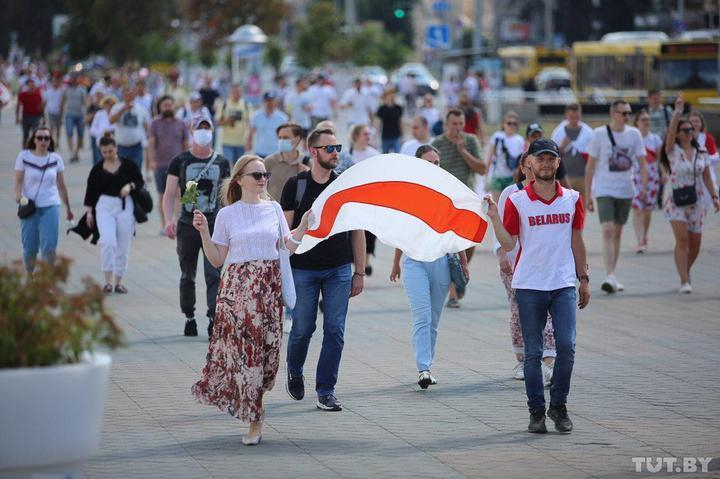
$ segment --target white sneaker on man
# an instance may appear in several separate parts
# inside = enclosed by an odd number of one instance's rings
[[[548,364],[543,361],[541,366],[542,370],[543,378],[543,386],[546,387],[550,386],[552,382],[553,372],[554,368],[554,364]]]
[[[678,292],[686,294],[688,294],[692,293],[692,288],[690,284],[691,283],[686,283],[682,284],[678,291]]]
[[[513,371],[513,379],[518,380],[524,380],[524,362],[522,361],[517,361],[517,362],[512,371]]]

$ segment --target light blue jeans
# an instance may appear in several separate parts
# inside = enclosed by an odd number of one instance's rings
[[[21,236],[23,247],[23,254],[24,264],[27,272],[32,272],[34,269],[37,255],[39,251],[43,260],[52,263],[54,262],[58,242],[60,210],[60,205],[53,205],[45,207],[37,207],[35,213],[28,218],[20,220],[21,224]]]
[[[435,348],[440,318],[451,281],[450,276],[447,255],[434,261],[424,263],[404,256],[403,265],[403,283],[410,305],[413,322],[413,345],[418,372],[431,369],[435,354]]]

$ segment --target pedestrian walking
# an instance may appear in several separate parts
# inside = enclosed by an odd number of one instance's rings
[[[475,107],[468,93],[462,92],[459,97],[459,109],[463,110],[466,120],[464,128],[465,133],[476,135],[481,145],[485,144],[484,124],[481,110]]]
[[[580,105],[575,102],[566,106],[565,111],[565,118],[553,131],[551,137],[558,145],[561,153],[561,161],[566,171],[568,182],[571,188],[579,192],[586,199],[585,182],[584,181],[588,147],[592,136],[592,128],[582,121],[582,110]]]
[[[412,340],[418,377],[418,385],[424,390],[438,383],[431,371],[434,361],[440,318],[451,281],[448,254],[433,261],[419,261],[403,255],[402,250],[396,248],[389,280],[394,283],[402,276],[404,289],[410,305],[413,322]],[[416,157],[438,166],[441,160],[437,149],[430,145],[422,145],[416,151]],[[469,279],[469,271],[465,252],[461,251],[459,255],[460,263],[465,277]],[[400,262],[401,258],[403,259],[401,269]]]
[[[353,86],[345,91],[340,102],[340,108],[347,111],[347,118],[348,128],[352,129],[354,125],[367,125],[371,124],[373,112],[371,99],[367,91],[363,88],[361,78],[356,78],[353,82]]]
[[[328,120],[334,117],[337,104],[337,94],[336,90],[325,76],[321,73],[318,77],[316,82],[307,89],[312,103],[311,116],[311,123],[317,128],[318,123]]]
[[[651,118],[647,110],[642,109],[635,116],[634,126],[640,131],[646,151],[647,174],[648,178],[646,192],[642,196],[642,180],[638,164],[633,164],[633,183],[636,193],[631,203],[634,229],[637,241],[636,253],[646,253],[648,245],[648,235],[653,209],[656,204],[661,182],[657,158],[662,153],[663,143],[661,138],[651,131]]]
[[[23,147],[27,144],[30,133],[40,126],[44,111],[45,105],[42,95],[34,79],[31,77],[26,80],[24,88],[18,93],[15,114],[17,124],[22,126],[22,143]]]
[[[290,122],[296,124],[300,125],[303,130],[302,135],[304,143],[308,135],[312,124],[311,112],[312,110],[312,100],[307,90],[308,86],[307,79],[300,77],[296,81],[295,91],[288,94],[286,100],[286,104],[290,118]]]
[[[664,144],[666,155],[662,157],[661,162],[669,176],[669,183],[671,190],[664,201],[664,215],[671,225],[675,239],[674,257],[681,284],[678,292],[688,294],[692,292],[690,271],[699,254],[702,237],[703,226],[706,210],[703,204],[703,198],[706,193],[703,184],[711,194],[711,200],[716,214],[720,209],[720,203],[717,187],[710,175],[710,164],[707,151],[699,144],[694,136],[694,128],[690,119],[681,119],[684,103],[682,97],[677,98]]]
[[[400,153],[409,156],[414,156],[420,146],[430,144],[432,140],[430,133],[429,124],[426,118],[421,114],[414,117],[411,122],[411,130],[413,138],[403,143],[400,149]]]
[[[54,151],[55,147],[49,128],[39,127],[30,133],[26,147],[19,153],[15,163],[15,177],[14,190],[16,203],[26,211],[21,214],[19,209],[24,266],[27,272],[32,273],[35,267],[38,251],[44,261],[53,264],[55,260],[59,232],[60,204],[65,206],[67,220],[71,221],[74,217],[70,205],[67,189],[64,180],[64,163],[62,157]]]
[[[710,167],[709,169],[712,181],[717,185],[718,183],[715,171],[715,167],[720,161],[720,157],[715,138],[707,131],[703,114],[696,110],[689,112],[688,118],[692,125],[694,130],[693,134],[700,147],[704,147],[707,152]],[[713,194],[718,194],[717,189],[713,192],[706,189],[703,182],[703,188],[705,189],[704,204],[707,211],[711,210],[713,206],[712,201]]]
[[[173,158],[169,165],[162,205],[165,217],[165,231],[168,238],[177,241],[177,252],[181,273],[179,288],[181,310],[185,316],[184,336],[197,336],[197,323],[195,317],[196,294],[195,281],[197,270],[198,255],[202,247],[202,239],[199,232],[192,226],[195,209],[200,211],[207,218],[210,235],[213,231],[215,217],[221,206],[222,196],[220,191],[223,179],[230,177],[230,161],[212,149],[213,125],[208,115],[195,118],[191,132],[193,139],[191,149]],[[203,263],[205,280],[208,326],[208,336],[212,336],[212,324],[215,313],[216,299],[221,272],[205,258]],[[189,188],[191,197],[182,205],[178,219],[175,224],[175,207],[178,195],[184,196]]]
[[[118,148],[118,155],[123,158],[130,158],[142,172],[144,158],[144,150],[147,139],[150,135],[149,131],[151,119],[145,107],[135,102],[135,91],[132,86],[126,85],[123,89],[123,101],[113,106],[110,112],[110,122],[115,125],[115,137]]]
[[[569,392],[575,354],[576,336],[576,304],[582,309],[589,305],[590,295],[586,250],[582,234],[584,223],[583,201],[578,192],[564,188],[554,178],[561,159],[559,149],[552,140],[543,138],[532,143],[528,151],[531,167],[535,178],[524,189],[509,196],[501,219],[496,203],[487,195],[488,211],[497,238],[504,250],[512,252],[519,240],[522,251],[514,271],[512,283],[515,292],[524,344],[524,378],[530,416],[528,431],[534,433],[545,433],[545,400],[541,362],[543,354],[543,333],[549,312],[551,314],[557,351],[550,394],[550,404],[547,413],[558,432],[571,432],[573,424],[567,413],[566,403]],[[580,281],[579,290],[576,295],[576,280]]]
[[[520,157],[525,150],[525,141],[519,133],[519,117],[515,111],[509,111],[504,114],[501,129],[493,134],[489,141],[487,157],[487,164],[490,170],[490,189],[494,200],[497,201],[501,192],[513,183],[513,173],[516,169]]]
[[[594,129],[588,150],[589,155],[585,175],[585,191],[590,192],[595,197],[603,235],[603,254],[606,277],[601,286],[602,290],[610,294],[624,290],[623,284],[618,281],[615,275],[620,250],[622,231],[628,218],[633,197],[637,194],[642,198],[646,197],[648,179],[645,146],[640,132],[635,128],[627,125],[632,113],[629,103],[623,100],[613,101],[610,109],[611,119],[609,124]],[[632,167],[636,162],[641,178],[640,188],[636,193],[632,179]],[[585,201],[588,212],[594,212],[593,198],[589,196]]]
[[[381,120],[381,134],[382,152],[387,153],[394,152],[399,154],[401,145],[402,133],[402,122],[403,108],[395,102],[395,91],[391,88],[387,88],[384,93],[383,98],[383,104],[377,109],[376,116]]]
[[[77,74],[71,74],[69,78],[68,84],[63,93],[62,110],[64,117],[68,146],[71,152],[70,162],[73,163],[79,161],[79,151],[83,148],[86,108],[89,103],[86,88],[80,84]]]
[[[647,98],[648,104],[646,109],[650,118],[650,131],[662,139],[665,137],[673,111],[671,106],[663,104],[660,91],[656,89],[650,89],[647,94]]]
[[[173,97],[165,95],[159,98],[157,106],[158,110],[158,115],[152,122],[150,126],[150,135],[148,141],[148,163],[154,179],[159,199],[157,203],[162,203],[170,162],[176,157],[189,148],[189,133],[183,121],[175,117],[175,103]],[[166,222],[163,208],[158,208],[161,220],[161,225],[165,226]],[[160,234],[164,235],[165,231],[163,227]]]
[[[232,85],[230,95],[227,100],[223,102],[218,115],[217,125],[223,127],[222,130],[221,140],[223,155],[227,158],[234,164],[239,158],[245,154],[245,148],[248,131],[250,127],[250,120],[253,113],[251,107],[242,97],[242,86],[236,83]]]
[[[266,92],[263,96],[263,108],[255,112],[252,116],[246,142],[247,151],[254,151],[257,156],[264,158],[274,153],[278,152],[278,144],[276,131],[279,126],[288,122],[288,116],[277,108],[277,102],[274,92]]]
[[[261,157],[246,154],[235,163],[230,177],[223,186],[224,207],[217,212],[214,230],[211,235],[208,219],[201,211],[195,209],[193,223],[202,240],[203,250],[208,261],[218,269],[226,265],[218,293],[218,302],[213,333],[201,379],[192,388],[193,396],[203,403],[213,405],[250,424],[249,431],[242,439],[244,445],[256,445],[261,442],[264,413],[263,401],[265,393],[273,388],[279,365],[282,336],[282,302],[279,247],[287,248],[291,252],[295,251],[307,229],[309,213],[304,214],[292,236],[278,203],[264,198],[268,175]]]
[[[111,109],[117,102],[114,96],[107,96],[102,99],[100,105],[101,109],[94,114],[90,127],[90,137],[93,154],[93,165],[94,165],[102,161],[102,157],[98,143],[99,139],[105,136],[105,132],[114,132],[114,125],[110,123],[109,116]]]
[[[265,158],[265,167],[270,175],[267,186],[268,193],[276,202],[281,199],[283,189],[288,180],[296,175],[310,169],[302,161],[302,157],[299,148],[303,138],[302,136],[303,130],[301,126],[293,123],[284,123],[276,128],[278,147],[279,151]]]
[[[103,160],[94,165],[88,176],[84,202],[87,226],[92,230],[96,225],[99,232],[99,243],[101,250],[101,263],[105,284],[103,288],[105,293],[127,294],[128,290],[122,282],[127,270],[131,243],[135,232],[134,202],[130,196],[132,192],[141,189],[144,185],[142,173],[132,160],[118,157],[116,142],[111,133],[105,133],[98,143]]]
[[[305,394],[303,370],[313,332],[316,328],[319,296],[322,291],[323,299],[323,339],[317,368],[315,389],[317,394],[316,408],[326,411],[339,411],[343,409],[335,393],[344,341],[345,322],[350,298],[362,293],[364,283],[365,237],[363,231],[337,233],[308,251],[290,258],[297,297],[287,349],[287,391],[292,399],[301,400]],[[337,165],[340,147],[332,129],[313,130],[308,139],[308,144],[312,158],[311,170],[288,180],[283,190],[281,205],[289,224],[293,229],[298,227],[304,214],[308,211],[315,200],[337,176],[333,171]],[[354,266],[354,273],[351,268],[351,262]]]
[[[45,109],[48,120],[48,125],[57,149],[60,145],[60,141],[62,124],[62,106],[64,91],[63,78],[61,72],[54,72],[51,78],[51,82],[44,91]]]
[[[517,263],[518,256],[521,250],[518,243],[512,251],[505,251],[496,238],[494,243],[494,250],[499,262],[500,276],[508,297],[510,308],[510,316],[509,320],[512,348],[517,361],[512,371],[513,378],[517,380],[524,380],[524,343],[521,330],[518,307],[512,282],[513,278],[513,269]],[[509,196],[516,192],[524,189],[529,183],[535,179],[528,156],[525,152],[521,158],[517,172],[516,183],[505,188],[501,193],[497,204],[500,218],[504,217],[505,206]],[[543,330],[543,350],[541,366],[544,386],[548,386],[551,382],[554,363],[554,359],[556,355],[555,340],[551,317],[549,313],[547,321]]]

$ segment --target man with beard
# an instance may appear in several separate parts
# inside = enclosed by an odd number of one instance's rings
[[[520,325],[524,342],[524,378],[530,414],[529,433],[545,433],[545,402],[541,364],[543,352],[543,332],[549,311],[552,317],[557,351],[553,373],[548,415],[554,422],[558,432],[570,432],[574,426],[567,413],[566,404],[574,362],[576,329],[576,301],[581,309],[588,305],[590,297],[586,250],[582,234],[584,223],[584,202],[577,191],[563,188],[555,178],[560,161],[559,147],[551,140],[543,137],[533,142],[528,149],[528,156],[535,179],[523,189],[511,195],[506,201],[503,218],[499,218],[498,207],[489,195],[485,197],[489,205],[488,212],[498,241],[506,251],[512,251],[519,240],[521,248],[514,271],[512,283],[518,305]],[[579,279],[579,299],[575,288]]]
[[[175,117],[175,103],[173,97],[168,94],[159,99],[158,104],[159,115],[151,123],[148,147],[148,164],[153,173],[159,197],[159,203],[162,203],[170,161],[181,153],[189,148],[188,141],[188,131],[183,121]],[[158,208],[162,226],[166,224],[163,208]],[[162,229],[160,235],[165,235]]]
[[[292,314],[293,321],[287,345],[287,365],[288,375],[286,389],[292,399],[301,400],[304,396],[304,382],[303,369],[312,335],[316,328],[319,297],[322,291],[324,316],[323,323],[323,341],[316,373],[317,408],[326,411],[341,411],[342,406],[335,396],[335,389],[344,342],[344,331],[349,299],[361,293],[364,285],[366,249],[364,230],[339,233],[332,236],[305,253],[292,255],[290,259],[297,296],[296,305]],[[331,129],[320,129],[312,132],[308,138],[308,146],[313,161],[310,171],[301,173],[287,181],[282,193],[281,205],[291,229],[297,228],[304,213],[310,209],[314,201],[338,176],[333,170],[337,167],[339,154],[342,148]],[[354,274],[350,264],[354,263]]]

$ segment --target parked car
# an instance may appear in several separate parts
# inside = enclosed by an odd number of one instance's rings
[[[429,93],[434,95],[438,93],[439,89],[439,83],[426,67],[426,66],[420,63],[406,63],[393,73],[391,80],[394,85],[399,85],[401,79],[408,75],[413,78],[417,87],[417,94],[420,96]]]
[[[382,86],[386,85],[388,81],[388,77],[385,71],[382,67],[378,66],[366,66],[361,69],[361,77],[369,79],[373,84],[377,84]]]

